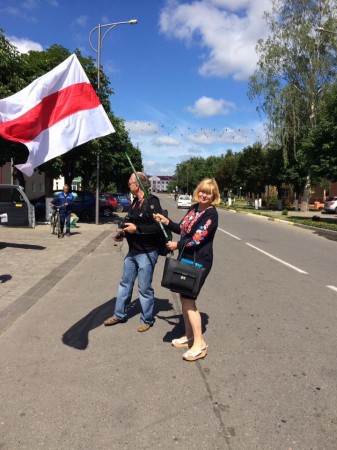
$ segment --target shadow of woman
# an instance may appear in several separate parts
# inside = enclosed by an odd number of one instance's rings
[[[174,339],[179,338],[184,335],[185,331],[183,317],[181,313],[177,315],[169,316],[170,317],[161,316],[157,315],[158,318],[165,321],[173,326],[172,330],[166,333],[163,338],[163,342],[170,342]],[[208,325],[209,317],[206,313],[201,312],[202,330],[203,335],[206,331],[206,326]]]

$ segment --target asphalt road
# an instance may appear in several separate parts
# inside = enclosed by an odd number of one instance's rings
[[[156,324],[148,333],[136,333],[139,317],[137,301],[126,324],[106,328],[101,322],[112,313],[125,247],[116,247],[111,239],[116,227],[105,227],[95,234],[94,228],[87,231],[90,241],[85,245],[85,234],[78,236],[77,251],[72,253],[73,263],[65,272],[56,272],[56,281],[41,263],[41,274],[49,279],[50,285],[27,310],[21,310],[0,336],[0,448],[8,450],[24,449],[157,449],[304,450],[335,450],[337,446],[337,376],[336,325],[337,307],[336,276],[337,242],[314,231],[269,221],[255,216],[219,211],[219,229],[216,237],[214,266],[198,301],[209,351],[205,360],[189,364],[181,359],[182,351],[170,347],[170,340],[180,334],[180,306],[177,297],[159,286],[164,259],[160,258],[155,274]],[[40,260],[49,251],[57,255],[64,243],[44,236]],[[176,209],[172,199],[162,196],[162,203],[172,218],[181,218],[185,212]],[[68,260],[59,254],[57,258],[58,264]],[[12,298],[13,311],[17,300]],[[30,246],[37,244],[31,237]],[[8,245],[5,255],[11,255]]]

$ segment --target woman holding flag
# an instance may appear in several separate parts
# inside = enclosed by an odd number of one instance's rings
[[[206,269],[206,277],[211,269],[213,261],[213,242],[218,225],[218,214],[215,206],[219,204],[220,200],[219,187],[214,179],[203,179],[196,188],[193,195],[193,199],[196,203],[192,205],[185,216],[180,223],[175,223],[161,214],[153,214],[156,220],[173,232],[180,235],[180,240],[177,242],[171,241],[167,243],[167,247],[170,251],[179,250],[180,253],[184,248],[183,256],[185,261],[193,264],[194,260],[200,266]],[[202,328],[201,317],[196,305],[196,298],[189,296],[180,294],[180,297],[185,328],[185,333],[181,338],[172,340],[172,345],[177,348],[186,348],[190,347],[190,349],[184,353],[183,358],[188,361],[195,361],[205,357],[207,353],[207,346],[202,335]]]

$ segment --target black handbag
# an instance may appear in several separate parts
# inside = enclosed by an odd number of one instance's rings
[[[164,287],[169,289],[174,292],[196,299],[206,278],[208,271],[204,268],[196,266],[194,253],[194,263],[190,264],[184,262],[180,260],[185,247],[185,245],[177,259],[170,257],[166,257],[161,284]]]

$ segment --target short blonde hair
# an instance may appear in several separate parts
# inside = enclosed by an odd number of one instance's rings
[[[214,179],[208,178],[201,181],[196,188],[193,193],[193,201],[199,202],[198,195],[200,191],[202,191],[213,194],[212,195],[212,205],[218,205],[220,202],[220,196],[219,189],[217,183]]]

